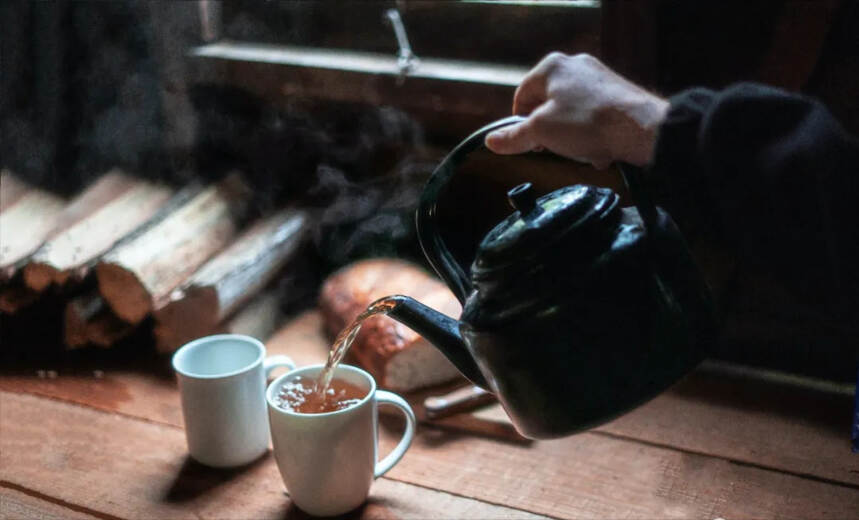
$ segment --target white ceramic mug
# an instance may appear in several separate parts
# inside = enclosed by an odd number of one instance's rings
[[[204,337],[190,342],[179,349],[172,358],[173,367],[177,374],[189,453],[198,462],[215,467],[232,467],[249,463],[267,451],[270,437],[265,402],[266,381],[272,370],[280,366],[291,370],[296,366],[289,357],[281,355],[265,358],[265,347],[259,340],[245,335],[223,334]]]
[[[359,403],[344,409],[327,413],[309,414],[287,411],[277,405],[277,396],[283,384],[298,377],[313,379],[320,371],[323,365],[314,365],[292,371],[280,377],[270,384],[266,393],[275,459],[290,497],[299,508],[312,515],[329,516],[341,514],[356,508],[364,502],[374,479],[386,473],[400,460],[412,442],[416,423],[413,411],[403,398],[393,393],[376,389],[376,383],[370,374],[354,366],[341,365],[336,369],[334,378],[343,380],[367,391],[366,395]],[[400,409],[406,418],[406,428],[402,438],[394,449],[382,460],[377,462],[378,416],[377,408],[379,404],[392,405]]]

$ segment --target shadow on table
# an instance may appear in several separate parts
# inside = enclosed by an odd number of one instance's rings
[[[370,496],[361,506],[341,515],[325,518],[338,519],[381,518],[394,518],[398,516],[386,505],[388,502],[385,498]],[[309,520],[319,518],[311,515],[303,511],[290,501],[285,512],[280,518],[284,520]]]
[[[671,392],[680,397],[695,401],[709,402],[726,407],[737,408],[817,425],[839,435],[846,435],[849,431],[851,415],[853,408],[853,396],[841,393],[829,392],[786,382],[764,381],[751,376],[699,369],[688,376],[672,388]]]
[[[128,335],[109,348],[88,347],[72,349],[65,347],[63,340],[63,321],[64,301],[55,295],[14,316],[0,314],[0,374],[17,376],[53,372],[64,375],[90,376],[95,372],[106,373],[120,371],[145,373],[171,383],[174,379],[169,356],[160,354],[156,351],[152,337],[153,323],[151,317],[144,320]]]
[[[186,456],[185,460],[165,494],[163,500],[169,503],[180,503],[192,500],[212,491],[218,487],[240,476],[261,466],[270,456],[270,452],[267,452],[251,463],[235,468],[214,468],[206,466],[195,461],[190,456]]]

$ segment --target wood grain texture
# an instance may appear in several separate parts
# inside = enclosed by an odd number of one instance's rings
[[[276,289],[271,289],[256,296],[236,313],[218,327],[219,331],[235,334],[242,334],[254,337],[264,341],[272,335],[278,328],[284,324],[284,315],[280,305],[280,295]]]
[[[747,379],[718,378],[702,373],[694,373],[679,384],[643,406],[587,435],[603,437],[608,435],[755,466],[859,486],[859,462],[849,452],[848,425],[852,403],[848,396],[790,388],[763,385]],[[98,380],[89,373],[77,374],[60,373],[58,379],[38,379],[34,373],[0,376],[0,389],[44,395],[174,425],[181,425],[181,416],[167,359],[143,371],[135,368],[110,370],[94,364],[91,369],[104,369],[104,376]],[[327,347],[320,315],[312,310],[289,322],[266,342],[269,354],[288,354],[300,365],[317,363]],[[502,411],[495,406],[474,412],[479,421],[503,423]],[[544,452],[543,443],[534,443],[533,457],[550,459],[557,454]],[[506,465],[490,459],[482,463],[501,473],[509,471]],[[442,425],[446,428],[467,429],[475,427],[466,423]]]
[[[232,174],[220,182],[206,188],[162,220],[130,241],[124,241],[101,259],[96,267],[99,290],[107,303],[118,317],[131,324],[138,323],[202,264],[226,245],[237,233],[237,218],[244,211],[249,194],[239,175]]]
[[[28,287],[37,291],[42,290],[52,283],[64,284],[74,272],[81,279],[93,262],[123,238],[153,217],[172,195],[172,189],[142,180],[126,178],[118,174],[104,176],[96,185],[105,185],[104,180],[113,180],[105,191],[103,199],[94,202],[103,204],[53,236],[34,254],[24,269],[24,280]]]
[[[64,200],[60,197],[40,189],[32,189],[27,192],[16,202],[0,214],[0,234],[3,238],[0,244],[0,280],[7,280],[13,277],[27,257],[37,250],[57,225],[59,217],[66,205]]]
[[[153,312],[155,323],[154,333],[158,350],[165,353],[172,352],[190,340],[211,333],[219,323],[234,313],[269,282],[298,250],[307,231],[307,214],[293,209],[285,209],[258,221],[246,230],[230,245],[213,257],[164,299],[156,303]]]
[[[31,189],[29,185],[21,180],[10,171],[4,168],[0,173],[0,213],[20,199],[25,193]]]
[[[577,518],[846,518],[859,508],[859,488],[837,485],[735,463],[724,459],[688,453],[605,436],[595,433],[584,433],[560,440],[536,442],[530,446],[511,444],[499,446],[498,442],[459,434],[426,432],[418,438],[404,461],[392,470],[389,477],[496,503],[516,503],[517,507],[554,517]],[[382,450],[388,449],[394,441],[385,436]]]
[[[4,243],[0,251],[0,270],[5,270],[6,276],[10,278],[19,270],[24,269],[34,257],[41,254],[40,263],[45,261],[44,255],[52,250],[65,251],[74,256],[76,245],[64,245],[62,240],[45,249],[41,247],[60,237],[97,213],[106,205],[132,188],[137,181],[119,170],[113,170],[100,177],[64,206],[58,197],[39,190],[30,190],[0,218],[0,225]],[[38,269],[24,279],[29,288],[38,292],[45,289],[53,280],[51,274]],[[8,245],[12,251],[6,251]],[[79,232],[76,237],[81,238]]]
[[[442,431],[423,428],[405,458],[390,474],[393,479],[493,503],[502,504],[555,517],[706,518],[724,517],[845,518],[859,506],[859,491],[855,485],[839,485],[740,464],[725,459],[689,453],[594,433],[586,433],[556,441],[538,442],[526,447]],[[166,419],[173,428],[181,419],[176,392],[168,378],[157,384],[148,372],[129,377],[107,373],[101,379],[69,378],[60,373],[56,379],[40,379],[38,391],[52,397],[70,395],[88,406],[118,410],[125,414]],[[386,453],[397,439],[397,432],[382,427],[380,453]],[[4,389],[25,392],[35,390],[6,377],[1,379]],[[65,424],[74,425],[79,419],[64,418]],[[4,393],[1,413],[8,409]],[[22,451],[3,448],[3,453]],[[845,451],[844,457],[849,463],[851,455]]]
[[[271,453],[247,466],[233,470],[217,470],[204,467],[188,459],[183,432],[175,427],[151,423],[32,396],[5,393],[1,393],[0,417],[5,427],[0,446],[5,460],[0,472],[1,480],[74,505],[82,505],[106,515],[123,518],[300,518],[307,517],[289,503]],[[368,503],[350,515],[359,518],[519,518],[534,519],[540,516],[382,478],[374,483]]]
[[[26,493],[0,484],[0,518],[13,520],[94,520],[99,517],[81,511],[69,508],[64,506]]]
[[[849,434],[853,397],[842,393],[827,392],[784,383],[769,382],[699,370],[691,374],[671,389],[638,409],[599,428],[602,432],[693,452],[719,456],[744,463],[773,468],[801,475],[811,475],[859,486],[859,458],[850,455],[850,441]]]

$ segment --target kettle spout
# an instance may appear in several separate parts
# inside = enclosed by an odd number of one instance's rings
[[[463,375],[475,384],[485,389],[489,386],[467,348],[459,330],[459,322],[407,296],[398,295],[389,298],[396,301],[396,305],[385,314],[404,324],[422,336],[444,354]]]

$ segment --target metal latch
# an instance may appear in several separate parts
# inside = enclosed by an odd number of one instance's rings
[[[399,73],[398,84],[401,84],[404,80],[406,75],[414,71],[419,64],[420,60],[413,52],[409,43],[405,27],[402,21],[399,11],[395,8],[391,8],[386,11],[385,16],[392,25],[399,48],[397,56],[397,64]]]

